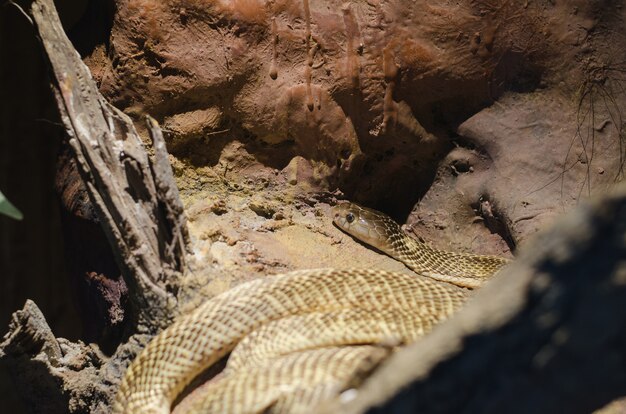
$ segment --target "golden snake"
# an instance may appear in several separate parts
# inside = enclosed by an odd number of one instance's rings
[[[401,261],[418,273],[429,277],[415,276],[370,269],[322,269],[299,271],[252,281],[238,286],[206,302],[192,312],[181,317],[154,338],[130,365],[120,385],[114,405],[114,413],[169,413],[172,403],[195,377],[232,351],[232,355],[222,376],[208,385],[206,393],[195,402],[190,412],[295,412],[336,393],[348,384],[358,366],[366,360],[377,360],[383,344],[392,341],[398,344],[411,342],[454,313],[466,300],[468,291],[435,279],[475,288],[508,262],[505,258],[446,252],[431,248],[407,236],[393,220],[381,213],[346,202],[332,209],[334,223],[344,231]],[[293,371],[290,375],[284,370],[287,365]]]

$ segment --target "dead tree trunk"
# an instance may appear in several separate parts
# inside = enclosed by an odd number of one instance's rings
[[[134,317],[134,330],[154,333],[155,328],[162,327],[170,320],[175,310],[175,278],[183,269],[186,238],[186,231],[182,205],[173,178],[161,132],[155,121],[147,119],[155,153],[155,160],[151,161],[130,119],[106,101],[99,92],[88,69],[83,63],[65,34],[51,1],[37,1],[32,4],[30,11],[52,71],[52,84],[61,117],[74,153],[77,165],[124,276],[134,293],[130,295]]]
[[[52,85],[59,111],[77,166],[130,291],[129,297],[131,317],[127,344],[120,346],[112,358],[106,358],[94,347],[55,338],[37,306],[29,301],[22,310],[15,313],[8,333],[0,347],[0,355],[14,374],[24,395],[38,396],[30,400],[32,412],[105,412],[124,368],[149,337],[168,325],[177,312],[176,292],[179,278],[183,271],[188,238],[183,210],[159,126],[152,118],[147,118],[154,154],[153,160],[149,158],[143,143],[129,118],[111,105],[101,96],[89,71],[65,34],[52,1],[40,0],[28,5],[27,12],[37,31],[46,58],[50,65]]]

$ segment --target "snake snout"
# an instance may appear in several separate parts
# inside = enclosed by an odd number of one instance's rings
[[[333,217],[333,221],[336,225],[340,227],[344,227],[345,225],[345,206],[341,204],[340,204],[331,208],[331,216]]]

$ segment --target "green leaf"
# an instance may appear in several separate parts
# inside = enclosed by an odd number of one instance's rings
[[[23,220],[23,214],[4,196],[2,192],[0,192],[0,214],[3,214],[16,220]]]

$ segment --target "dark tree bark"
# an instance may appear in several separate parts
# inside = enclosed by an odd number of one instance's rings
[[[129,287],[131,322],[128,326],[127,341],[108,359],[92,346],[55,338],[39,309],[33,302],[27,302],[23,310],[15,313],[8,333],[0,346],[0,356],[12,372],[23,395],[31,395],[30,407],[33,412],[106,412],[118,382],[127,364],[150,337],[169,324],[177,312],[176,289],[183,270],[188,236],[183,209],[173,177],[164,141],[158,124],[148,116],[147,121],[155,157],[150,159],[142,141],[129,118],[111,105],[101,96],[87,68],[65,34],[51,0],[32,2],[27,11],[35,26],[51,71],[52,85],[59,111],[75,161],[118,264]]]
[[[174,280],[183,268],[186,238],[183,210],[173,178],[161,132],[155,121],[147,119],[155,153],[155,162],[150,161],[141,140],[129,118],[106,101],[99,92],[89,72],[65,34],[51,1],[39,1],[32,4],[30,11],[52,70],[53,86],[60,114],[76,159],[77,165],[124,276],[134,293],[130,295],[135,315],[135,330],[154,332],[154,328],[166,325],[175,311]]]

